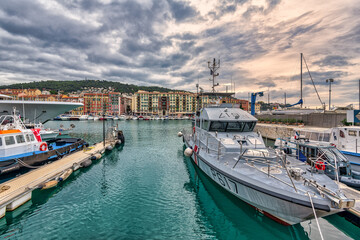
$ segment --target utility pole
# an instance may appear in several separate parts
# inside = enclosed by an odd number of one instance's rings
[[[284,94],[285,104],[285,108],[286,106],[286,91]]]
[[[334,82],[334,79],[330,78],[332,79],[326,79],[326,83],[330,82],[329,83],[329,110],[330,112],[331,104],[331,83]]]
[[[219,59],[217,63],[215,58],[214,57],[212,65],[210,61],[208,61],[208,67],[210,70],[210,75],[212,75],[212,79],[209,80],[212,81],[212,92],[215,93],[215,87],[220,85],[218,84],[220,83],[215,84],[215,77],[220,76],[218,75],[220,74],[215,72],[220,68],[220,61]]]

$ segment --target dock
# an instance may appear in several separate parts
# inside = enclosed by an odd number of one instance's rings
[[[347,209],[345,213],[341,213],[339,214],[347,219],[347,220],[360,227],[360,191],[359,191],[348,186],[342,183],[339,183],[340,188],[342,191],[346,196],[347,197],[351,199],[355,199],[355,203],[354,207]]]
[[[91,160],[99,159],[106,149],[114,147],[115,143],[112,141],[107,141],[105,147],[104,146],[103,142],[98,143],[82,150],[75,152],[49,164],[44,165],[20,176],[0,184],[0,218],[4,217],[7,211],[12,211],[19,207],[31,199],[33,190],[43,188],[45,184],[50,183],[55,186],[56,186],[58,182],[64,180],[59,178],[64,173],[68,176],[73,172],[82,167],[85,167],[91,165]]]

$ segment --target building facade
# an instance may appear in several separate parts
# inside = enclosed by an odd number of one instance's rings
[[[97,93],[85,93],[84,96],[84,111],[83,109],[84,114],[102,115],[105,111],[105,114],[110,114],[109,94]]]
[[[132,107],[133,113],[140,115],[158,115],[162,116],[169,115],[191,115],[203,104],[209,102],[209,97],[204,95],[199,97],[199,103],[197,98],[197,94],[186,92],[155,92],[139,91],[133,95],[132,100]]]

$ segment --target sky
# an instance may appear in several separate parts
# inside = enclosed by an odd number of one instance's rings
[[[210,73],[207,63],[215,58],[220,60],[219,75],[215,81],[220,83],[216,91],[234,91],[239,98],[247,99],[250,92],[265,91],[265,96],[257,99],[267,102],[270,92],[270,102],[284,102],[284,94],[287,94],[287,103],[296,103],[300,98],[300,53],[303,53],[315,85],[323,102],[329,103],[329,85],[325,80],[333,77],[331,103],[341,107],[352,103],[358,108],[360,69],[360,7],[359,0],[304,0],[300,1],[288,0],[148,0],[13,0],[0,2],[0,85],[45,80],[67,80],[96,79],[148,86],[161,86],[179,90],[196,91],[196,83],[206,90],[211,90]],[[303,64],[303,97],[305,106],[312,107],[321,106],[304,63]]]

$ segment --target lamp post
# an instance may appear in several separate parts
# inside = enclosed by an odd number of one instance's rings
[[[334,79],[330,78],[331,79],[326,79],[326,83],[329,83],[329,109],[330,111],[331,103],[331,83],[334,82]]]

